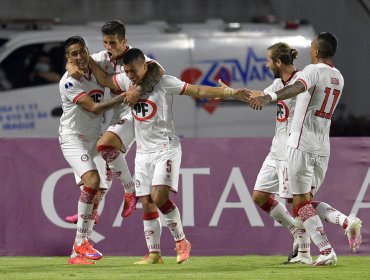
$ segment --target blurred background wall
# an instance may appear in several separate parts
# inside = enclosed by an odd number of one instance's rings
[[[274,15],[279,22],[305,19],[312,24],[316,32],[325,31],[333,32],[339,39],[339,48],[335,61],[335,65],[342,73],[345,79],[345,93],[342,98],[336,114],[344,116],[350,116],[370,118],[369,107],[369,100],[370,90],[368,83],[370,76],[368,65],[370,61],[369,43],[370,33],[370,0],[233,0],[224,1],[218,0],[90,0],[36,0],[32,1],[20,0],[1,0],[0,18],[59,18],[63,23],[72,24],[119,19],[126,23],[143,23],[154,20],[160,20],[174,23],[189,22],[201,22],[209,18],[219,18],[229,22],[249,22],[256,16]]]

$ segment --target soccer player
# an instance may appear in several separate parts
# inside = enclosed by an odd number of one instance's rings
[[[329,131],[332,115],[341,96],[343,88],[344,80],[340,72],[333,65],[333,60],[337,47],[337,38],[329,32],[322,32],[312,41],[310,51],[311,63],[302,70],[303,77],[298,79],[295,83],[277,91],[264,91],[265,96],[251,97],[250,104],[252,108],[259,109],[271,102],[288,99],[296,96],[296,104],[289,137],[288,139],[287,166],[289,186],[293,195],[294,215],[300,217],[303,224],[315,245],[319,248],[320,255],[312,264],[317,266],[326,265],[336,265],[337,257],[327,237],[320,219],[312,201],[312,196],[317,192],[323,181],[326,173],[330,155]],[[361,220],[352,216],[347,222],[346,232],[349,239],[349,244],[352,250],[357,250],[361,242]]]
[[[135,161],[136,195],[141,197],[144,212],[143,219],[145,237],[149,253],[140,261],[135,264],[152,264],[163,263],[160,246],[161,227],[158,209],[163,215],[176,243],[177,263],[182,263],[188,259],[190,255],[191,246],[185,235],[182,225],[179,210],[169,197],[170,191],[177,192],[178,188],[178,181],[181,157],[181,147],[179,139],[175,134],[172,115],[173,95],[186,95],[198,98],[220,98],[233,97],[245,101],[249,95],[246,90],[236,90],[225,87],[213,88],[213,87],[190,85],[172,76],[164,75],[151,92],[142,95],[133,110],[135,134],[137,148]],[[127,51],[123,58],[123,65],[125,73],[108,76],[95,65],[92,68],[98,79],[104,81],[104,85],[122,90],[135,88],[140,85],[147,72],[148,67],[145,61],[145,57],[139,49],[132,48]]]
[[[252,197],[255,203],[264,211],[289,230],[294,237],[295,241],[299,238],[300,242],[295,242],[293,246],[293,252],[288,260],[296,256],[299,250],[307,250],[310,240],[304,229],[297,230],[295,223],[295,219],[291,216],[283,204],[274,198],[271,194],[277,194],[282,198],[291,200],[292,196],[288,190],[287,184],[286,157],[286,143],[293,115],[295,103],[295,97],[289,99],[276,102],[277,110],[275,133],[270,150],[265,160],[257,177]],[[294,67],[293,62],[297,57],[298,51],[285,43],[280,42],[268,47],[266,67],[273,72],[275,79],[271,85],[264,90],[267,91],[276,91],[286,86],[294,83],[302,74]],[[312,264],[312,258],[300,257],[300,261],[305,263]],[[303,248],[297,248],[301,244]],[[254,95],[260,94],[256,92]]]
[[[107,130],[98,141],[97,146],[98,151],[102,156],[106,162],[109,169],[113,171],[113,175],[120,180],[125,190],[124,205],[121,215],[123,217],[129,216],[136,208],[136,204],[138,199],[135,195],[134,183],[125,158],[126,153],[134,140],[134,136],[133,119],[130,106],[135,104],[140,94],[147,92],[156,84],[163,75],[164,70],[157,62],[146,57],[148,65],[148,72],[144,79],[142,84],[134,91],[126,93],[124,102],[129,104],[127,105],[123,103],[113,108],[113,117]],[[101,28],[105,50],[91,56],[99,65],[103,70],[109,74],[119,73],[123,71],[122,64],[122,58],[124,54],[130,47],[127,43],[125,25],[116,19],[105,23]],[[79,70],[74,67],[69,67],[68,71],[73,75],[79,76]],[[66,216],[68,222],[75,223],[78,215]],[[121,93],[122,92],[118,90],[111,90],[111,97]]]
[[[84,39],[78,36],[74,36],[67,39],[64,46],[67,60],[72,64],[78,67],[84,74],[81,79],[77,80],[73,78],[66,72],[60,81],[59,86],[63,111],[60,121],[59,132],[59,138],[61,149],[65,158],[72,168],[77,176],[81,178],[83,185],[78,204],[78,216],[76,237],[68,264],[95,264],[94,260],[98,260],[102,258],[102,254],[97,250],[92,247],[88,240],[94,224],[93,213],[94,203],[94,199],[101,183],[100,178],[104,178],[104,174],[105,168],[97,168],[99,158],[102,162],[101,156],[96,151],[95,145],[101,133],[104,112],[123,102],[123,95],[120,94],[108,100],[103,101],[104,90],[97,82],[89,66],[89,54]]]

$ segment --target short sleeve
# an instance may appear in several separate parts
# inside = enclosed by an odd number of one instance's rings
[[[122,92],[127,91],[131,82],[128,77],[127,77],[125,73],[122,72],[122,73],[115,74],[113,77],[114,82],[117,88]]]
[[[276,79],[273,81],[274,82],[262,91],[264,92],[274,92],[278,90],[277,85],[280,79]]]
[[[63,94],[64,94],[66,98],[74,103],[77,103],[79,99],[83,96],[87,94],[80,86],[79,82],[75,80],[72,80],[68,79],[63,83],[65,84],[60,85],[60,89],[62,93]]]
[[[165,75],[164,75],[161,82],[162,83],[162,87],[165,91],[168,94],[177,95],[181,95],[185,92],[188,85],[188,83],[184,82],[173,76]]]
[[[297,79],[297,81],[301,81],[304,85],[305,86],[305,90],[307,90],[311,88],[316,85],[319,81],[319,75],[318,68],[313,64],[309,64],[311,65],[307,65],[302,71],[302,77]]]

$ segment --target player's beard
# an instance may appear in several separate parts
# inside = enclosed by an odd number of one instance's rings
[[[279,69],[272,69],[273,74],[275,79],[280,78],[281,78],[280,73],[278,70]]]

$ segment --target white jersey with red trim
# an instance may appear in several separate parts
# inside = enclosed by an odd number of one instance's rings
[[[125,51],[116,61],[112,61],[110,56],[106,50],[96,53],[92,55],[93,58],[104,71],[109,74],[113,74],[124,73],[123,64],[123,56],[126,51],[132,48],[131,46],[128,46]],[[127,104],[122,103],[114,107],[111,125],[120,120],[126,115],[131,113],[131,109]],[[118,91],[114,90],[110,90],[111,98],[127,90],[124,88]],[[155,61],[145,55],[145,60],[148,64]]]
[[[342,94],[344,80],[339,70],[329,65],[322,63],[312,64],[305,67],[302,72],[303,77],[297,80],[302,82],[307,90],[306,92],[302,93],[297,96],[295,111],[291,127],[290,135],[288,141],[288,145],[294,148],[304,151],[323,156],[329,156],[330,152],[329,131],[330,133],[331,118]]]
[[[279,160],[286,160],[286,145],[290,128],[291,123],[293,116],[296,98],[291,98],[284,100],[279,100],[276,102],[277,108],[276,122],[275,129],[275,134],[272,141],[272,145],[270,149],[270,154],[272,159]],[[285,86],[293,84],[298,78],[302,78],[302,73],[296,70],[287,81],[283,82],[281,78],[275,79],[271,85],[264,90],[266,91],[275,92],[285,87]]]
[[[104,89],[99,85],[91,72],[87,75],[83,76],[79,81],[69,76],[67,71],[63,76],[59,83],[59,89],[61,98],[63,113],[60,120],[59,132],[60,136],[73,135],[77,135],[82,138],[91,139],[95,139],[100,136],[102,131],[103,115],[95,115],[94,113],[88,112],[76,103],[83,96],[88,95],[97,103],[102,101],[104,96]]]
[[[180,95],[184,93],[188,85],[188,84],[175,77],[167,75],[164,75],[150,93],[144,94],[134,107],[133,114],[134,118],[135,136],[137,144],[137,153],[146,153],[180,147],[180,142],[178,136],[176,136],[173,121],[173,115],[172,108],[174,95]],[[126,75],[120,74],[116,75],[118,84],[127,88],[131,85],[131,82]]]

